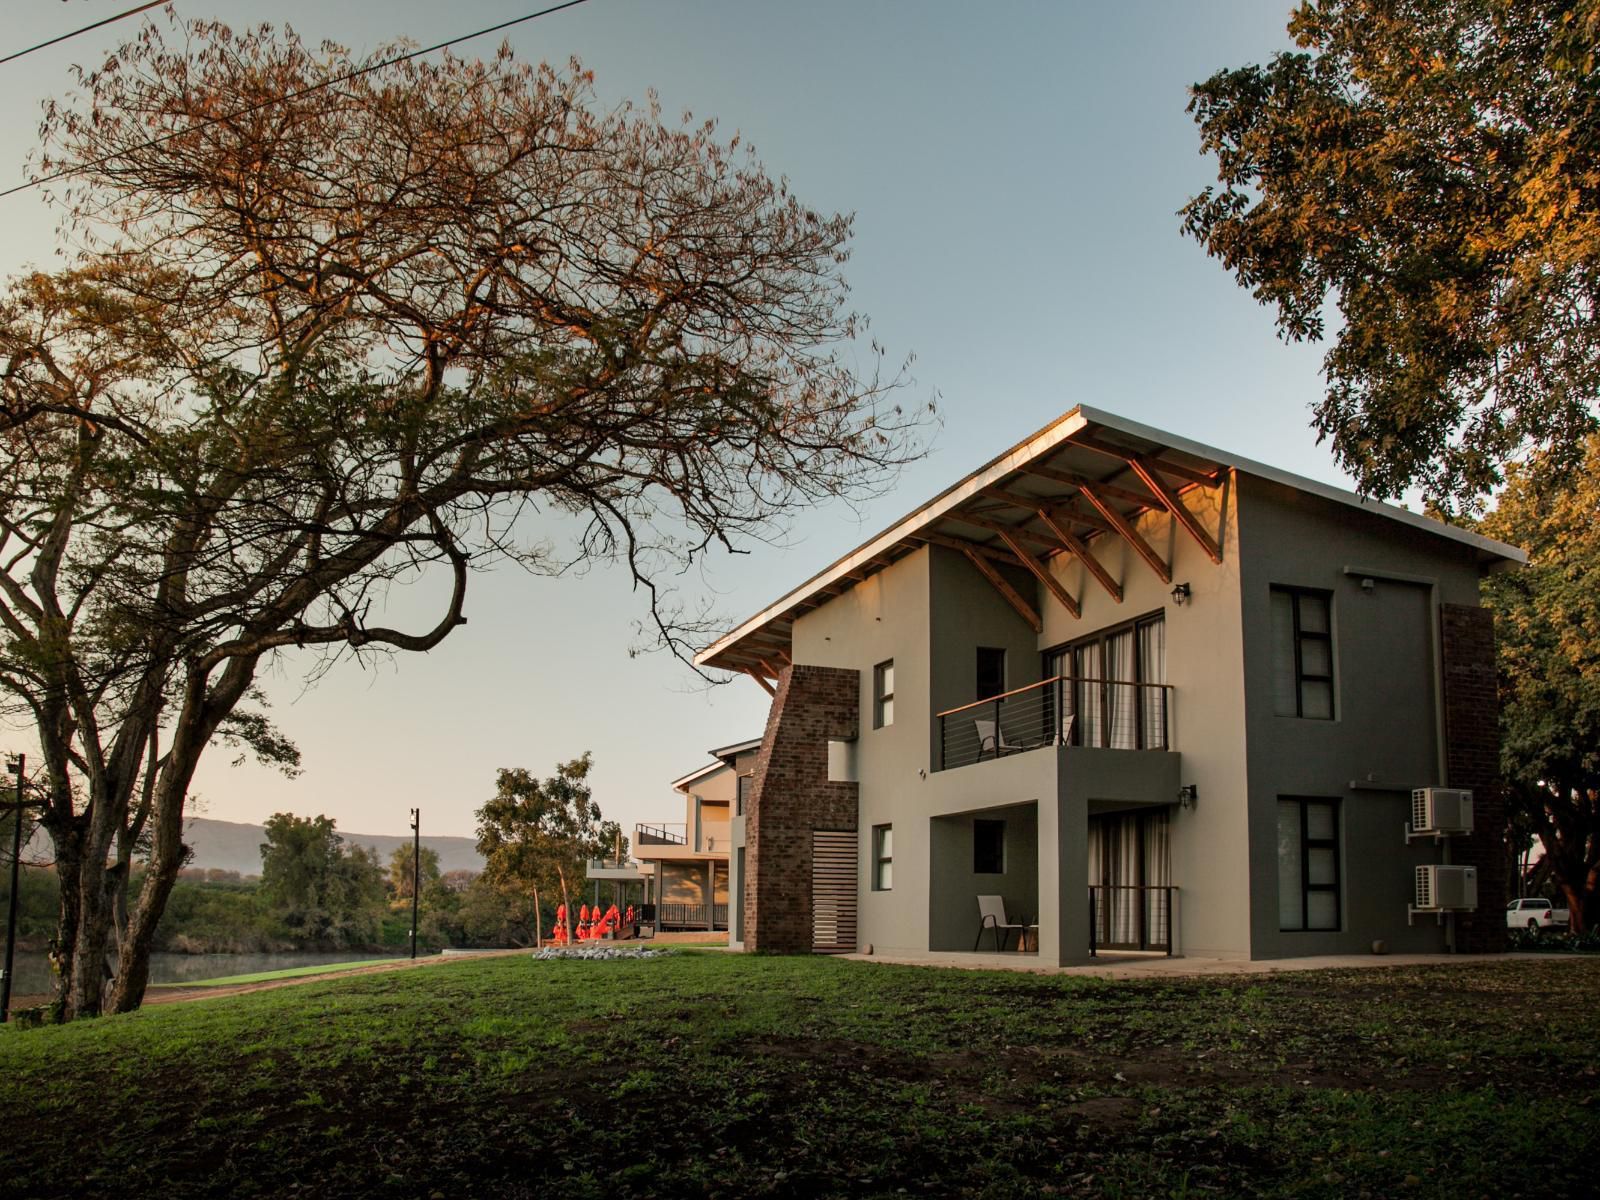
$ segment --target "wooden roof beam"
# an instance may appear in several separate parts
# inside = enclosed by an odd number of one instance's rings
[[[999,573],[986,557],[971,548],[966,548],[965,555],[974,566],[1031,627],[1036,634],[1042,633],[1042,620],[1038,613]]]
[[[1075,522],[1103,532],[1111,532],[1110,527],[1100,519],[1068,505],[1056,504],[1052,498],[1028,496],[996,487],[984,488],[982,494],[1016,508],[1020,508],[1033,513],[1049,511],[1059,520]],[[1153,499],[1146,503],[1160,503]]]
[[[1079,490],[1090,503],[1115,527],[1116,531],[1152,569],[1164,584],[1170,584],[1172,580],[1170,569],[1138,531],[1108,500],[1100,495],[1097,488],[1082,484]]]
[[[958,511],[951,511],[946,517],[1000,534],[1012,534],[1023,541],[1029,542],[1044,549],[1053,550],[1059,548],[1053,539],[1024,528],[1008,525],[977,514]]]
[[[1147,493],[1095,480],[1088,477],[1042,465],[1031,464],[1022,468],[1023,473],[1077,488],[1087,484],[1096,487],[1103,495],[1147,507],[1159,505],[1159,498]]]
[[[1217,542],[1187,508],[1177,494],[1171,490],[1158,473],[1159,464],[1141,454],[1128,458],[1129,464],[1147,486],[1159,496],[1164,506],[1216,564],[1222,563],[1221,548]]]
[[[1078,446],[1112,458],[1120,459],[1131,466],[1134,458],[1143,458],[1152,463],[1162,472],[1175,478],[1209,487],[1218,486],[1217,472],[1204,472],[1164,459],[1152,459],[1132,447],[1118,446],[1086,433],[1078,433],[1069,439],[1068,445]]]
[[[769,696],[775,697],[775,689],[771,683],[759,673],[758,669],[751,667],[742,667],[741,670],[761,686],[766,691]]]
[[[963,553],[973,550],[995,561],[1012,566],[1024,566],[1011,552],[986,545],[969,542],[963,539],[926,531],[920,531],[910,536]]]
[[[1042,510],[1039,515],[1041,520],[1060,540],[1062,544],[1069,552],[1083,563],[1086,569],[1106,590],[1117,604],[1123,601],[1122,589],[1083,543],[1057,523],[1052,514]]]
[[[1047,566],[1040,562],[1021,545],[1012,534],[1002,533],[1001,538],[1012,550],[1023,564],[1071,615],[1074,619],[1081,618],[1081,608],[1078,602],[1049,570]]]

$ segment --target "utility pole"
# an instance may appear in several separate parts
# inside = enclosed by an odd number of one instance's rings
[[[19,890],[19,867],[22,844],[21,835],[24,807],[25,754],[19,754],[7,764],[16,773],[16,802],[14,812],[14,830],[3,979],[0,983],[0,1023],[8,1022],[12,985]]]
[[[411,808],[411,825],[414,835],[413,874],[413,905],[411,935],[411,957],[416,960],[418,952],[418,922],[420,890],[419,886],[420,872],[420,808]]]

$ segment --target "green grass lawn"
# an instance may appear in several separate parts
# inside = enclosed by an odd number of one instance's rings
[[[153,985],[160,988],[181,989],[238,985],[332,973],[393,963],[399,960],[394,957],[305,966],[200,980],[175,982]]]
[[[894,967],[821,958],[779,958],[690,951],[648,961],[474,960],[181,1004],[66,1027],[0,1032],[0,1170],[7,1196],[504,1196],[508,1197],[1214,1195],[1569,1198],[1593,1193],[1600,1125],[1600,961],[1589,959],[1136,982]]]

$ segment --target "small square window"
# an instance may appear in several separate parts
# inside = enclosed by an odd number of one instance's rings
[[[872,884],[873,890],[879,891],[892,890],[893,878],[893,828],[891,824],[873,826],[873,863]]]
[[[888,660],[874,666],[874,728],[882,728],[893,724],[894,716],[894,660]]]
[[[973,824],[974,844],[974,874],[1005,874],[1005,820],[976,819]]]

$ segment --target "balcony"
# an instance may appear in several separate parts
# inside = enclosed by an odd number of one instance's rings
[[[1168,750],[1171,685],[1057,676],[1012,691],[938,713],[941,769],[947,770],[1042,748],[1057,746]]]
[[[636,825],[635,846],[687,846],[687,825],[680,823],[648,824],[640,823]]]

